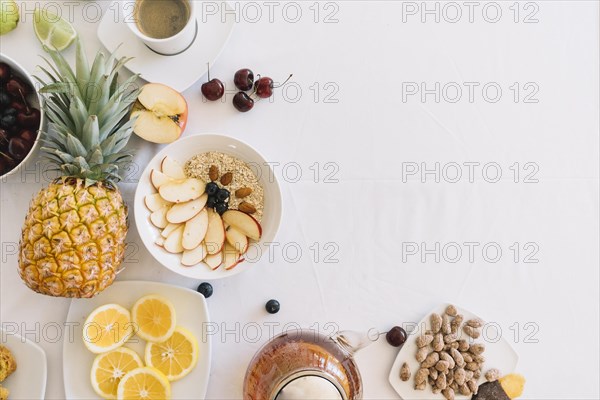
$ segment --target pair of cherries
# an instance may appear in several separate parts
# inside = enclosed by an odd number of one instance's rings
[[[268,77],[262,77],[258,76],[259,79],[255,81],[254,73],[249,68],[244,68],[237,71],[234,76],[234,84],[240,91],[233,97],[233,104],[236,109],[241,112],[247,112],[253,108],[255,101],[251,96],[255,93],[258,98],[267,98],[271,97],[273,93],[273,89],[283,86],[292,76],[291,74],[286,81],[282,85],[275,86],[272,78]],[[201,86],[201,90],[204,97],[211,101],[219,100],[224,94],[225,90],[222,81],[216,78],[211,80],[209,70],[208,81]],[[254,87],[254,91],[249,96],[246,92],[252,90]]]

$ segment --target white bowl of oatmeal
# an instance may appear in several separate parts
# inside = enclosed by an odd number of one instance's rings
[[[273,242],[279,228],[282,212],[282,202],[280,188],[274,173],[264,157],[247,144],[231,137],[213,134],[203,134],[182,138],[164,148],[154,156],[141,175],[135,195],[134,206],[135,222],[142,242],[155,259],[167,268],[180,275],[195,279],[220,279],[240,273],[249,268],[254,268],[268,248],[264,243]],[[240,263],[228,263],[227,256],[223,256],[222,262],[217,268],[205,259],[201,262],[191,265],[184,265],[183,257],[190,251],[179,252],[165,245],[165,232],[172,227],[156,224],[156,211],[148,207],[147,199],[153,196],[158,197],[164,190],[163,186],[156,187],[156,175],[160,175],[164,168],[163,161],[165,157],[178,163],[183,169],[186,179],[198,179],[204,183],[212,182],[220,189],[226,189],[231,193],[227,201],[229,212],[224,213],[210,202],[210,198],[216,199],[217,195],[210,195],[204,208],[211,215],[209,219],[220,213],[226,230],[237,227],[236,222],[237,214],[251,216],[257,223],[260,234],[258,239],[248,232],[249,245],[243,251],[238,248]],[[222,253],[225,255],[229,240],[224,240]],[[203,193],[204,202],[209,193],[207,185]],[[187,254],[187,258],[193,259],[192,255]],[[249,219],[243,216],[239,219]]]

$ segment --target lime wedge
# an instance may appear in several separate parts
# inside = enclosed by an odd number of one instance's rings
[[[37,37],[44,46],[61,51],[69,47],[78,35],[74,28],[69,22],[58,16],[45,10],[41,10],[37,7],[34,12],[34,30]]]
[[[14,0],[0,0],[0,35],[7,33],[15,29],[18,23],[19,19],[19,15],[18,6]]]

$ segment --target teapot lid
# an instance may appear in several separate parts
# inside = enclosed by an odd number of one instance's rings
[[[343,400],[343,397],[337,387],[330,381],[323,377],[315,375],[307,375],[295,379],[286,384],[277,394],[274,400],[303,400],[307,399],[322,400]]]

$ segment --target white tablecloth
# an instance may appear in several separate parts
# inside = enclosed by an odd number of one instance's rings
[[[239,3],[239,24],[211,72],[232,88],[232,74],[243,66],[278,80],[295,73],[285,98],[278,89],[272,102],[262,100],[247,114],[238,113],[230,104],[202,102],[199,81],[184,93],[191,109],[186,135],[220,132],[246,141],[278,165],[275,169],[283,188],[284,214],[276,248],[246,273],[213,284],[215,293],[207,302],[220,331],[213,337],[214,351],[208,399],[240,399],[244,372],[254,352],[267,340],[270,325],[278,333],[288,322],[329,331],[331,323],[344,329],[385,331],[393,325],[419,320],[439,302],[454,302],[497,324],[520,355],[518,370],[528,378],[524,399],[599,399],[599,217],[598,206],[599,56],[598,3],[593,1],[558,1],[478,3],[396,2],[302,3],[298,22],[294,6],[256,4],[263,14],[257,23],[254,10]],[[27,170],[0,184],[2,257],[0,307],[1,323],[17,323],[31,340],[38,323],[64,322],[70,300],[43,297],[28,290],[17,275],[17,242],[30,197],[47,181],[32,163]],[[386,378],[397,351],[382,339],[357,355],[367,399],[397,399]],[[194,288],[199,282],[179,277],[157,264],[143,248],[133,223],[127,240],[133,244],[122,279],[156,280]],[[1,38],[1,50],[33,72],[42,51],[34,36],[30,13],[16,31]],[[61,342],[52,343],[41,336],[38,341],[48,355],[49,370],[46,399],[64,399]],[[101,46],[94,32],[99,24],[82,19],[83,2],[74,6],[74,23],[92,55]],[[160,148],[135,138],[130,143],[137,152],[136,163],[143,166]],[[121,186],[127,201],[132,202],[137,171],[130,171],[130,180]],[[263,304],[272,297],[283,304],[278,315],[266,314]],[[259,340],[245,325],[253,321],[262,328]],[[34,2],[24,2],[29,11]]]

